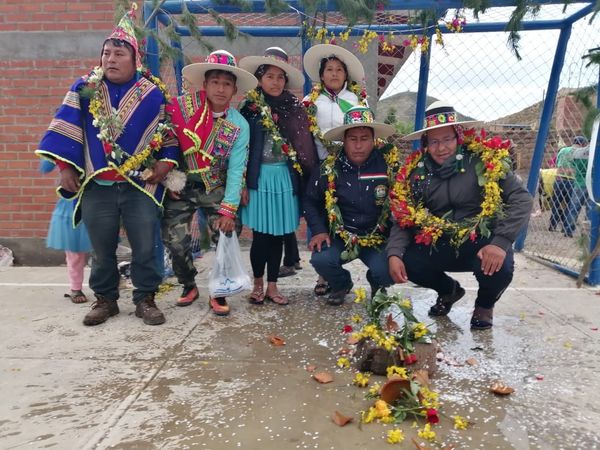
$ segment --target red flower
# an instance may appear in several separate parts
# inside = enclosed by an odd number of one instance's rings
[[[108,154],[109,153],[113,150],[113,148],[112,144],[108,142],[104,142],[103,145],[104,152]]]
[[[334,182],[329,182],[328,185],[328,189],[331,190],[335,190],[336,187]]]
[[[276,113],[274,113],[272,114],[273,120],[276,124],[277,123],[279,118],[278,114]]]
[[[343,333],[352,333],[353,331],[353,330],[352,326],[348,325],[345,325],[343,328]]]
[[[281,147],[282,151],[284,154],[288,154],[289,150],[289,148],[288,144],[284,143]]]
[[[409,354],[405,356],[404,363],[406,365],[410,365],[416,363],[418,359],[416,355],[417,354]]]
[[[335,45],[336,43],[335,37],[334,39],[333,37],[330,41],[331,46],[332,45]]]
[[[431,408],[426,410],[426,416],[427,422],[431,424],[435,424],[439,423],[439,418],[438,413],[436,409]]]
[[[432,236],[430,232],[422,231],[420,233],[415,236],[415,241],[416,243],[420,243],[426,245],[430,245],[432,241]]]
[[[254,112],[258,110],[256,103],[250,103],[248,106],[249,109]]]
[[[156,140],[152,140],[149,144],[152,149],[154,149],[158,147],[158,142]]]
[[[475,230],[472,230],[469,235],[469,238],[471,242],[474,242],[477,238],[477,234]]]
[[[486,169],[491,171],[492,170],[495,168],[495,164],[494,164],[490,162],[486,162],[485,165]]]
[[[307,100],[303,101],[303,104],[305,107],[309,107],[311,105],[311,101],[310,100]]]

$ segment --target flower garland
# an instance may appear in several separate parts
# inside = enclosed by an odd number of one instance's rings
[[[336,146],[333,142],[324,139],[324,134],[318,124],[316,116],[317,112],[317,108],[316,101],[323,91],[324,87],[322,83],[315,83],[307,99],[303,103],[307,111],[309,122],[309,129],[313,136],[317,139],[331,152],[336,150],[339,146]],[[367,94],[365,88],[356,82],[352,81],[348,85],[347,89],[356,95],[359,100],[358,106],[367,106]]]
[[[137,168],[141,165],[151,167],[154,162],[152,154],[160,149],[165,135],[173,130],[172,124],[168,121],[160,123],[145,148],[133,155],[128,155],[112,136],[119,136],[123,129],[124,125],[118,115],[116,109],[112,108],[108,114],[104,112],[101,84],[104,74],[102,67],[95,67],[85,79],[86,83],[80,95],[90,98],[89,110],[93,118],[92,124],[100,129],[97,137],[101,141],[104,150],[109,158],[108,165],[114,167],[122,176],[140,176],[141,172]],[[146,68],[137,72],[158,87],[162,92],[166,103],[170,98],[165,84],[158,78],[152,75]],[[135,87],[140,87],[138,82]],[[123,162],[124,157],[128,158]]]
[[[407,158],[403,167],[398,171],[394,185],[390,193],[392,215],[401,228],[417,227],[419,230],[415,236],[415,242],[433,246],[442,235],[449,236],[451,244],[457,249],[468,239],[474,242],[478,235],[490,237],[489,225],[492,219],[502,213],[503,205],[499,180],[504,178],[511,168],[509,149],[511,145],[510,140],[503,140],[499,137],[487,138],[483,129],[477,137],[475,129],[465,130],[463,148],[480,158],[475,167],[479,185],[483,187],[484,197],[481,205],[481,210],[476,216],[456,222],[434,215],[420,202],[416,203],[412,189],[411,178],[416,181],[425,178],[424,172],[423,151],[414,152]],[[457,160],[462,159],[463,154],[457,154]]]
[[[384,243],[386,238],[383,234],[387,228],[387,224],[390,210],[390,205],[389,196],[387,196],[382,206],[381,212],[376,224],[370,233],[362,236],[359,236],[345,229],[343,219],[336,195],[336,180],[337,174],[335,168],[335,163],[337,159],[338,152],[328,155],[323,164],[322,169],[323,173],[327,176],[327,188],[325,192],[325,206],[327,214],[330,232],[337,235],[344,241],[345,249],[341,255],[342,259],[348,261],[352,260],[358,257],[359,247],[376,247]],[[387,166],[387,174],[390,181],[394,179],[394,175],[398,169],[399,165],[399,153],[396,145],[385,143],[384,141],[378,140],[373,151],[379,151],[383,153]]]
[[[271,134],[275,146],[279,147],[283,153],[287,156],[292,163],[293,168],[301,175],[303,174],[302,168],[297,158],[297,153],[289,141],[288,143],[281,135],[278,127],[274,120],[271,108],[265,101],[263,93],[255,89],[254,89],[247,92],[246,97],[247,101],[245,105],[252,111],[260,111],[261,117],[261,123],[266,131]]]

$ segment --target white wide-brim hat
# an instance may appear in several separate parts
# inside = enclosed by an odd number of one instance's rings
[[[458,121],[458,115],[453,106],[446,102],[442,101],[437,101],[428,106],[425,112],[424,127],[420,130],[414,132],[402,137],[401,140],[413,140],[420,139],[423,134],[430,130],[451,125],[459,125],[464,126],[469,124],[473,126],[483,123],[482,121],[471,120],[465,121]]]
[[[358,82],[362,82],[365,77],[364,69],[359,59],[352,53],[341,46],[329,44],[318,44],[309,48],[304,55],[303,62],[304,69],[313,82],[320,82],[319,70],[322,59],[331,57],[335,57],[341,61],[346,65],[348,72],[348,77],[350,81]]]
[[[372,128],[374,132],[374,139],[385,138],[389,137],[395,132],[395,128],[391,125],[382,123],[374,122],[374,117],[372,112],[368,107],[360,106],[356,106],[349,109],[344,115],[344,121],[343,125],[328,130],[323,136],[325,140],[332,141],[343,141],[346,130],[353,128],[364,127]]]
[[[246,92],[253,89],[258,85],[258,81],[253,74],[239,67],[234,56],[230,53],[224,50],[216,50],[208,55],[205,62],[189,64],[182,69],[182,76],[193,86],[198,90],[204,81],[206,72],[212,70],[220,70],[232,73],[236,78],[236,86],[239,92]]]
[[[269,65],[277,67],[284,71],[288,77],[287,88],[292,89],[301,89],[304,84],[304,76],[302,72],[290,64],[287,53],[279,47],[271,47],[266,49],[263,56],[249,56],[242,58],[239,62],[239,67],[253,74],[256,72],[257,68],[263,65]]]

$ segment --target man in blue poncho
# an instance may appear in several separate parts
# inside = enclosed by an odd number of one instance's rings
[[[116,253],[121,223],[125,229],[132,251],[131,274],[134,290],[135,315],[151,326],[165,323],[165,315],[156,307],[154,296],[162,279],[154,260],[155,230],[165,190],[161,184],[177,161],[177,144],[164,115],[164,105],[169,101],[164,84],[143,68],[133,27],[134,7],[120,22],[103,44],[100,65],[73,84],[42,139],[36,155],[55,161],[62,173],[58,194],[66,198],[77,198],[74,218],[75,226],[81,219],[87,227],[95,254],[89,284],[97,300],[82,322],[86,325],[97,325],[118,314],[119,282]]]

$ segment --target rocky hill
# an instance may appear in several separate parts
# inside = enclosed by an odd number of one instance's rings
[[[397,122],[401,122],[413,125],[416,106],[417,92],[401,92],[379,101],[377,105],[376,114],[376,120],[381,121],[385,120],[391,108],[394,108]],[[426,105],[429,105],[438,100],[436,97],[427,96]],[[465,115],[458,113],[460,120],[476,120]]]

